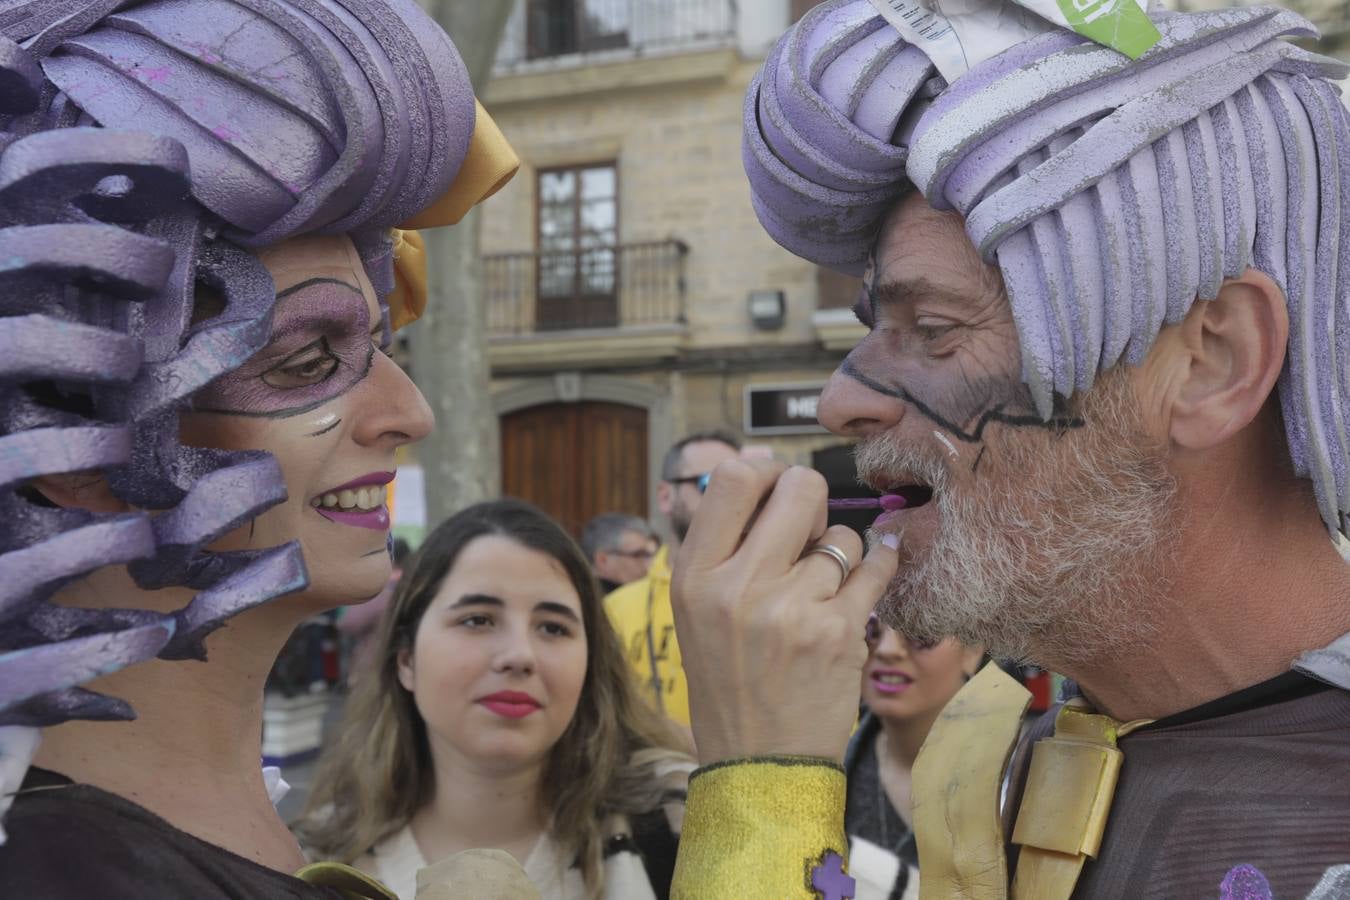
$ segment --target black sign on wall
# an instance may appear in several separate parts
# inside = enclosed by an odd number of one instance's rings
[[[749,385],[745,388],[744,403],[744,430],[748,435],[822,434],[827,432],[817,421],[817,409],[823,382],[769,385]]]

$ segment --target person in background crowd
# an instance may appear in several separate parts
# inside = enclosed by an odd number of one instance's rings
[[[639,517],[620,513],[607,513],[595,517],[584,527],[581,538],[581,545],[595,572],[604,596],[620,587],[645,576],[659,547],[659,543],[649,523]]]
[[[414,900],[416,872],[430,863],[471,848],[497,848],[515,855],[545,900],[645,900],[668,897],[682,815],[685,783],[693,761],[675,749],[679,739],[639,696],[612,630],[606,626],[596,583],[579,546],[545,513],[521,501],[503,500],[470,506],[437,527],[416,553],[379,629],[376,669],[355,687],[339,738],[323,759],[296,834],[318,856],[349,862],[379,878],[405,900]]]
[[[855,900],[915,900],[918,896],[918,855],[912,827],[911,772],[921,746],[941,711],[979,667],[982,652],[949,639],[933,643],[912,639],[887,626],[874,614],[867,623],[866,640],[869,653],[863,672],[861,695],[866,710],[846,752],[844,765],[848,788],[844,823],[849,839],[850,872],[858,883]]]
[[[677,441],[667,452],[663,460],[661,481],[658,487],[658,506],[670,525],[672,536],[670,543],[657,552],[645,577],[619,588],[605,599],[605,606],[625,652],[650,702],[664,715],[687,729],[690,721],[687,686],[676,636],[670,600],[671,569],[707,485],[710,472],[721,462],[738,457],[741,446],[739,439],[723,431],[710,430],[690,434]]]
[[[402,575],[402,565],[412,550],[407,541],[401,538],[395,538],[392,543],[392,555],[393,565],[388,583],[378,595],[363,603],[341,607],[341,615],[337,622],[338,631],[351,641],[346,674],[346,682],[349,687],[371,663],[374,652],[374,639],[380,621],[391,600],[395,589]]]

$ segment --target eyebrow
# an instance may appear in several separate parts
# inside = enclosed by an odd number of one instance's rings
[[[450,605],[449,609],[457,609],[469,606],[490,606],[496,608],[505,608],[506,604],[501,598],[485,594],[475,593],[464,595]],[[553,601],[541,601],[534,606],[534,611],[548,612],[563,616],[580,624],[580,619],[572,609],[564,604]]]
[[[963,304],[970,300],[967,295],[954,290],[923,275],[916,275],[891,280],[866,290],[864,296],[860,298],[854,308],[855,315],[866,306],[870,306],[872,320],[875,321],[879,305],[890,303],[911,303],[920,298],[927,298]]]

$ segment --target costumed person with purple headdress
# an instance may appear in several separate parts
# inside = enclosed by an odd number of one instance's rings
[[[453,223],[515,173],[517,159],[476,100],[454,45],[413,0],[4,0],[0,5],[0,585],[0,896],[45,898],[393,896],[357,873],[321,864],[309,868],[272,805],[259,763],[262,683],[292,627],[315,611],[374,596],[389,577],[387,491],[398,447],[425,436],[433,422],[424,398],[385,353],[393,330],[420,315],[426,296],[421,240],[410,229]],[[469,884],[453,896],[488,896]]]
[[[893,500],[873,526],[874,550],[825,523],[825,484],[814,472],[733,461],[715,471],[675,573],[674,603],[701,763],[691,782],[676,881],[678,897],[856,897],[843,834],[845,785],[838,763],[854,718],[869,599],[887,624],[918,640],[949,636],[1068,674],[1078,687],[1019,741],[1028,694],[996,668],[985,668],[951,702],[918,755],[912,789],[921,897],[1041,900],[1165,897],[1288,900],[1350,898],[1350,602],[1350,118],[1336,85],[1348,67],[1290,42],[1316,34],[1300,16],[1269,6],[1180,14],[1116,2],[837,0],[815,7],[777,43],[746,96],[744,158],[756,212],[771,236],[801,257],[863,278],[856,314],[869,331],[836,371],[820,399],[821,423],[857,440],[860,477]],[[679,891],[696,880],[716,892]]]

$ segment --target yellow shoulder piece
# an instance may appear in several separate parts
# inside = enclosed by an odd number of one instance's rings
[[[1008,872],[999,802],[1004,772],[1019,735],[1022,719],[1032,697],[1029,691],[991,662],[972,678],[947,705],[927,737],[914,765],[912,790],[914,825],[921,871],[920,900],[1007,900]]]
[[[346,900],[400,900],[397,896],[369,875],[351,866],[334,862],[322,861],[307,865],[296,873],[296,877],[308,883],[338,890]]]
[[[1014,900],[1069,900],[1086,861],[1098,855],[1124,757],[1117,747],[1118,739],[1151,720],[1140,720],[1124,724],[1086,709],[1086,702],[1078,699],[1063,707],[1057,715],[1054,735],[1035,742],[1012,840],[1021,847],[1013,889]]]

